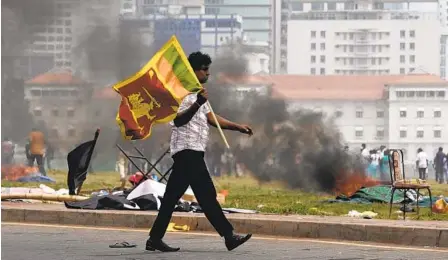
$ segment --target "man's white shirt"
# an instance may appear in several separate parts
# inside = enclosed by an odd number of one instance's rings
[[[428,164],[427,165],[427,160],[428,158],[425,152],[419,152],[417,155],[417,160],[416,160],[418,163],[418,167],[421,168],[427,168]]]
[[[176,127],[172,121],[170,124],[172,128],[171,130],[170,151],[171,157],[178,152],[188,149],[198,151],[205,151],[209,137],[209,126],[207,120],[207,115],[210,111],[207,103],[203,104],[188,123],[180,127]],[[179,107],[178,113],[184,111],[196,102],[197,98],[197,94],[190,94],[184,98]]]

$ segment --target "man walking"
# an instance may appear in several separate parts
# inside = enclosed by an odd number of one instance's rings
[[[436,181],[441,184],[444,183],[444,176],[443,171],[444,165],[443,167],[445,155],[442,147],[439,147],[438,151],[434,159],[434,165],[436,173]]]
[[[158,215],[151,230],[146,245],[146,250],[153,251],[157,250],[165,252],[177,251],[181,248],[174,248],[169,246],[162,241],[172,215],[175,206],[188,187],[190,185],[204,213],[221,237],[224,237],[226,246],[229,251],[234,249],[250,239],[251,234],[244,236],[234,234],[232,226],[223,214],[222,209],[216,198],[217,194],[204,159],[204,154],[209,136],[209,124],[216,127],[217,125],[207,105],[208,92],[204,89],[197,94],[191,94],[184,98],[179,108],[178,114],[171,124],[172,128],[170,146],[170,151],[174,161],[173,170],[169,178]],[[209,67],[212,62],[209,56],[200,52],[191,53],[188,59],[200,83],[206,83],[210,74]],[[252,129],[248,126],[234,123],[216,115],[217,120],[222,128],[252,135]]]
[[[428,157],[426,153],[424,152],[422,148],[419,148],[417,152],[416,167],[418,169],[419,175],[419,179],[424,180],[426,180],[426,173],[428,165]]]

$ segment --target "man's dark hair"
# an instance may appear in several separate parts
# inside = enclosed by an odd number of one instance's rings
[[[439,147],[439,151],[442,152],[443,151],[443,147]]]
[[[209,55],[198,51],[199,52],[194,52],[189,55],[188,59],[190,64],[195,71],[197,70],[201,70],[203,66],[209,66],[212,62],[212,61]]]

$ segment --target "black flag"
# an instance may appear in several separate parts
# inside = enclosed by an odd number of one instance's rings
[[[69,172],[68,173],[67,182],[69,190],[69,195],[77,195],[78,192],[83,183],[86,179],[88,169],[91,159],[99,134],[100,130],[98,129],[96,130],[94,139],[90,141],[83,143],[75,148],[68,154],[67,159]]]

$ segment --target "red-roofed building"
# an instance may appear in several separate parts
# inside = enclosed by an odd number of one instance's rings
[[[383,144],[389,147],[398,147],[407,150],[407,159],[413,160],[417,149],[421,146],[431,157],[440,145],[448,148],[448,82],[435,75],[425,74],[410,74],[408,75],[359,76],[352,75],[342,76],[333,75],[323,76],[301,75],[255,75],[233,79],[222,77],[221,82],[235,87],[235,90],[243,94],[251,90],[264,94],[269,92],[272,97],[285,100],[291,111],[303,108],[322,112],[335,117],[335,122],[344,136],[348,144],[353,148],[358,148],[362,143],[366,143],[369,148],[376,148]]]
[[[62,149],[68,149],[74,144],[80,141],[83,128],[82,128],[87,120],[87,116],[90,111],[89,107],[92,94],[92,85],[74,76],[70,70],[53,70],[35,77],[25,82],[25,97],[29,102],[30,111],[36,122],[44,123],[47,127],[49,131],[48,136],[49,141],[56,143],[55,145]]]

